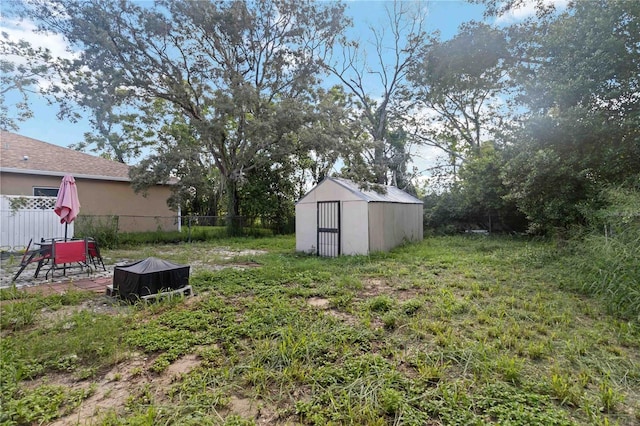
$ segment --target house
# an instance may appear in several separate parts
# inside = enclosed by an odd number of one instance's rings
[[[76,221],[76,225],[94,219],[97,223],[107,220],[116,221],[119,232],[131,232],[155,230],[174,230],[179,228],[179,214],[169,209],[167,200],[171,194],[171,186],[159,184],[149,189],[146,195],[136,194],[132,188],[129,176],[129,166],[124,164],[5,131],[0,133],[0,196],[19,196],[23,202],[28,201],[33,207],[48,210],[49,206],[38,198],[30,197],[56,197],[62,177],[66,174],[71,174],[75,179],[81,206],[80,214]],[[51,216],[55,214],[51,209]]]
[[[389,250],[407,241],[419,241],[423,239],[423,202],[394,186],[385,186],[386,193],[380,193],[373,190],[363,190],[354,182],[346,179],[327,177],[296,203],[296,250],[322,256],[355,255]]]

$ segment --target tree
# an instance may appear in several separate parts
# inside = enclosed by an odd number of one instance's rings
[[[393,132],[401,132],[411,104],[407,101],[406,78],[408,70],[415,60],[420,47],[425,39],[423,12],[419,9],[412,10],[408,2],[394,1],[392,10],[387,8],[388,26],[380,28],[371,27],[372,42],[375,59],[369,61],[362,48],[360,42],[343,40],[343,52],[341,58],[332,58],[332,62],[327,62],[327,69],[341,81],[346,91],[352,93],[357,101],[357,116],[362,122],[367,134],[358,153],[360,158],[347,159],[347,163],[353,169],[346,173],[358,180],[372,180],[378,184],[387,184],[391,180],[403,180],[401,163],[406,165],[409,158],[404,145],[400,147],[390,141]],[[363,167],[366,163],[370,176],[365,175]],[[404,161],[398,162],[399,157]]]
[[[500,31],[483,24],[466,24],[453,39],[443,42],[435,39],[421,50],[420,60],[412,67],[409,78],[415,91],[417,108],[424,113],[418,124],[415,135],[423,144],[440,148],[450,159],[454,175],[457,167],[467,156],[480,154],[481,142],[497,129],[506,115],[503,97],[505,93],[506,60],[508,56],[506,38]]]
[[[513,201],[507,197],[509,192],[503,180],[503,171],[506,160],[503,150],[498,148],[492,141],[484,141],[480,147],[466,158],[460,169],[459,175],[460,179],[459,190],[466,215],[471,221],[482,224],[489,232],[497,231],[522,231],[526,229],[526,222]]]
[[[353,106],[352,96],[344,91],[341,86],[335,86],[328,90],[320,88],[314,93],[311,103],[308,107],[308,113],[309,121],[296,132],[295,141],[297,145],[294,162],[296,163],[297,182],[300,189],[299,196],[303,195],[307,184],[316,185],[328,175],[339,160],[348,158],[359,149],[357,138],[361,128],[358,122],[352,119],[351,110]]]
[[[264,164],[260,167],[252,170],[246,184],[242,188],[242,210],[248,218],[260,218],[262,225],[266,225],[276,233],[281,234],[291,233],[295,231],[295,202],[296,198],[295,183],[290,177],[293,172],[294,163],[282,161],[270,165]]]
[[[38,83],[52,76],[56,62],[48,49],[35,47],[25,40],[12,40],[7,32],[1,32],[0,37],[0,129],[12,131],[18,130],[18,123],[31,118],[33,114],[29,106],[29,96],[44,94]],[[20,99],[11,106],[7,102],[7,96],[12,94]]]
[[[160,0],[152,5],[123,1],[116,2],[56,0],[28,4],[28,12],[45,29],[61,33],[81,51],[79,59],[70,64],[70,78],[77,100],[90,99],[84,105],[107,118],[133,114],[124,130],[148,141],[156,138],[157,132],[147,131],[145,123],[153,121],[154,111],[145,107],[160,98],[174,107],[171,113],[181,117],[194,129],[197,141],[204,146],[220,173],[227,197],[230,231],[238,232],[232,219],[240,214],[239,190],[248,173],[283,152],[290,152],[293,148],[288,135],[297,130],[307,119],[302,112],[319,70],[319,60],[346,25],[341,4],[301,2],[290,0],[270,0],[215,2],[168,1]],[[101,99],[106,99],[107,109],[96,106]]]
[[[505,177],[510,189],[510,194],[535,227],[562,232],[573,223],[584,223],[586,212],[602,203],[597,194],[602,187],[635,179],[640,168],[640,37],[640,4],[636,2],[612,1],[576,2],[567,12],[541,15],[542,19],[533,19],[508,29],[515,63],[511,79],[520,86],[517,101],[529,111],[514,135],[515,153],[506,170]]]
[[[165,124],[157,134],[157,143],[153,152],[146,157],[137,165],[131,168],[132,185],[136,191],[144,193],[148,188],[160,182],[172,180],[172,195],[168,201],[169,205],[177,210],[179,206],[185,215],[210,216],[218,216],[220,212],[220,203],[223,193],[219,172],[216,168],[210,155],[197,138],[197,131],[180,116],[174,116],[174,122]],[[167,103],[163,101],[156,101],[157,117],[173,116],[165,111]]]

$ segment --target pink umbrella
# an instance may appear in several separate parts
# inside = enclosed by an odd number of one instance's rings
[[[57,199],[55,204],[54,211],[60,218],[60,223],[65,223],[65,241],[67,238],[67,228],[68,224],[74,221],[78,214],[81,206],[79,202],[75,180],[72,175],[65,175],[62,180],[58,193]]]

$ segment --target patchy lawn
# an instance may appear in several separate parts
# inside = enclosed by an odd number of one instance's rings
[[[481,237],[431,238],[386,254],[328,259],[293,254],[293,237],[226,240],[209,244],[178,245],[103,252],[109,263],[152,256],[192,265],[191,281],[197,296],[171,299],[152,304],[124,305],[87,293],[71,292],[64,295],[41,297],[3,290],[0,381],[2,402],[0,424],[188,425],[383,424],[503,424],[526,425],[612,424],[631,425],[640,423],[640,326],[608,315],[598,300],[562,290],[561,270],[552,246],[543,242]]]

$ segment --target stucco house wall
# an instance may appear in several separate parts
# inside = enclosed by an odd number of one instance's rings
[[[146,196],[134,193],[129,176],[129,166],[109,160],[4,131],[0,135],[0,194],[5,195],[34,196],[34,188],[59,188],[62,177],[66,174],[71,174],[75,179],[81,206],[78,222],[95,216],[96,220],[110,216],[118,216],[118,229],[122,232],[134,232],[178,229],[178,213],[170,209],[166,202],[171,194],[170,185],[157,185],[148,189]]]

